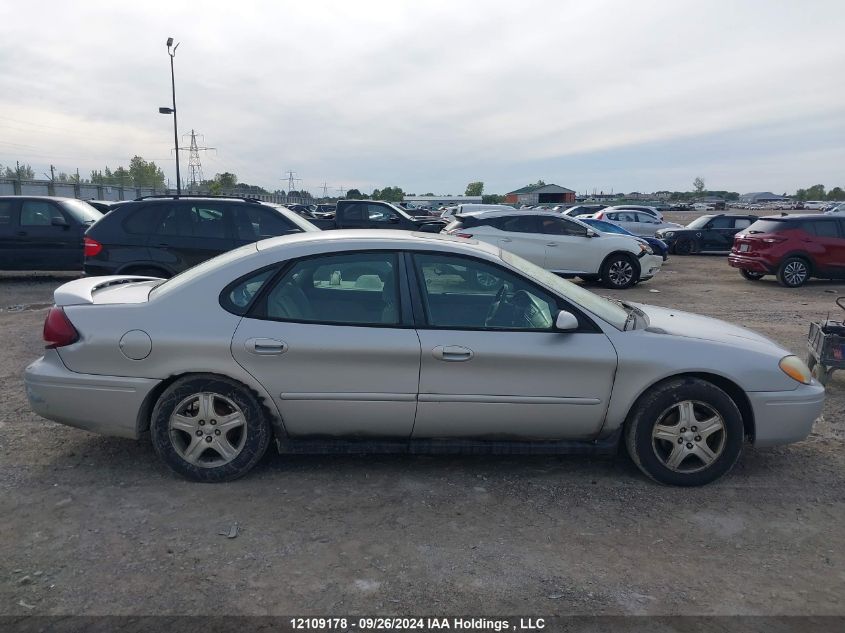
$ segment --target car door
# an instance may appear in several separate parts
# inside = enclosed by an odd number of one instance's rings
[[[560,300],[516,273],[480,259],[435,252],[418,252],[408,257],[417,281],[415,291],[422,320],[417,330],[421,345],[420,384],[413,438],[548,439],[582,439],[594,437],[603,423],[618,359],[609,339],[581,314],[582,326],[571,332],[556,331],[553,326]],[[480,287],[471,280],[483,277],[496,281]]]
[[[194,201],[181,200],[172,202],[167,209],[160,214],[157,227],[147,243],[151,259],[176,273],[182,271],[219,254],[235,247],[236,243],[231,231],[231,223],[227,216],[230,207],[224,202],[198,200]]]
[[[618,211],[606,215],[606,218],[624,228],[630,232],[635,234],[639,234],[639,228],[635,212],[629,211]]]
[[[81,270],[83,261],[82,235],[79,224],[70,214],[61,209],[60,205],[50,200],[38,199],[23,199],[20,204],[19,224],[17,234],[18,238],[19,270]]]
[[[818,252],[815,256],[817,266],[825,273],[837,277],[845,277],[845,237],[841,220],[832,219],[816,220],[811,223],[816,236],[813,242],[814,249]]]
[[[19,230],[18,225],[18,205],[16,200],[12,199],[0,199],[0,270],[17,270],[19,263],[19,237],[17,234]]]
[[[540,266],[545,266],[545,246],[546,238],[540,231],[538,216],[534,214],[522,213],[497,218],[491,221],[491,225],[495,227],[500,232],[497,236],[497,245],[504,250],[511,252]]]
[[[265,283],[234,334],[231,350],[236,361],[260,381],[279,407],[287,433],[293,436],[327,436],[409,438],[413,425],[419,376],[420,344],[412,323],[404,266],[399,270],[399,255],[392,251],[334,253],[305,258],[289,263],[274,277],[262,270],[225,291],[222,300],[246,306],[257,289],[241,289]]]
[[[556,217],[539,216],[540,228],[544,237],[545,259],[544,267],[548,270],[567,273],[594,273],[598,271],[601,263],[601,255],[593,238],[588,237],[586,228],[574,222]]]
[[[710,220],[701,231],[702,235],[700,241],[702,250],[711,251],[729,251],[733,241],[733,236],[737,231],[734,227],[734,218],[722,216],[718,216]]]

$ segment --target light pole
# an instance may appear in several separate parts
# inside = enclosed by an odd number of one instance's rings
[[[173,47],[173,38],[169,37],[166,42],[168,53],[170,57],[172,92],[172,108],[168,107],[160,107],[159,112],[163,114],[172,114],[174,127],[174,150],[176,154],[176,168],[177,190],[177,195],[181,195],[181,183],[179,157],[178,134],[175,94],[175,86],[174,63],[175,52],[179,45],[179,42]]]

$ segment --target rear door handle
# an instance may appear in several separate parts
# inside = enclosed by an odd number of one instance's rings
[[[512,240],[508,238],[501,238],[500,242],[511,242]]]
[[[25,231],[18,231],[17,234],[17,236],[26,236],[27,234],[27,232]]]
[[[286,352],[288,346],[283,342],[275,339],[265,338],[249,338],[245,343],[245,348],[247,352],[260,355],[277,355]]]
[[[470,360],[473,356],[473,351],[468,348],[460,346],[439,346],[432,349],[432,354],[435,359],[447,362],[461,362]]]

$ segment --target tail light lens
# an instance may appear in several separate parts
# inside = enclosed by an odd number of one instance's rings
[[[605,215],[603,211],[600,211],[595,214],[594,215],[593,217],[597,219],[604,219]]]
[[[89,237],[84,237],[83,244],[85,257],[93,257],[100,253],[103,247],[100,243],[93,239]]]
[[[457,233],[455,234],[457,237],[469,239],[473,237],[473,234],[463,233]]]
[[[46,348],[52,349],[72,344],[79,339],[79,333],[70,321],[62,308],[54,306],[48,313],[45,322],[43,332],[43,339],[47,343]]]

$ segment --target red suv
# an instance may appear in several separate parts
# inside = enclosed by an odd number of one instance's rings
[[[733,246],[728,259],[731,266],[739,269],[744,278],[755,281],[767,274],[775,274],[782,286],[798,287],[811,277],[833,279],[845,279],[845,218],[838,218],[822,215],[796,215],[772,216],[762,218],[735,236]]]

